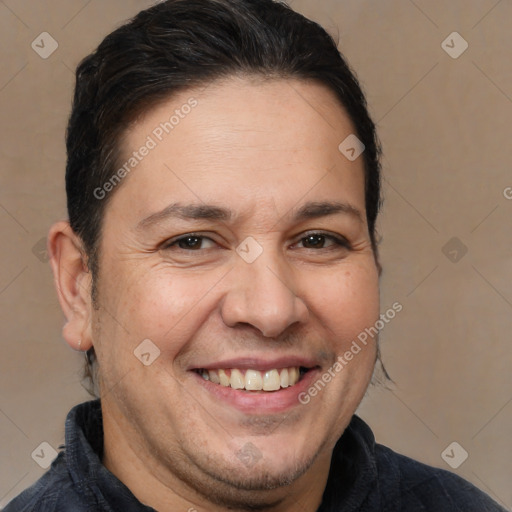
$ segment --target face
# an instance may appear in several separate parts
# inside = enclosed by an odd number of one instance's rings
[[[105,213],[97,287],[99,307],[92,312],[92,338],[100,365],[100,383],[106,424],[113,424],[139,459],[162,481],[176,478],[219,503],[255,495],[262,490],[304,481],[316,466],[328,469],[332,448],[350,420],[367,387],[376,357],[375,341],[369,343],[339,370],[335,362],[349,350],[353,340],[379,318],[378,273],[365,216],[363,157],[350,162],[337,147],[355,129],[332,93],[320,85],[289,80],[234,79],[211,84],[205,91],[191,89],[152,110],[129,129],[123,142],[123,164],[138,150],[140,159],[114,191]],[[168,134],[161,126],[177,110],[176,117]]]

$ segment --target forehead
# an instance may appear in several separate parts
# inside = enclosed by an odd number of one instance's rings
[[[273,80],[233,78],[211,84],[205,88],[190,88],[147,112],[126,132],[122,146],[121,165],[136,158],[136,164],[123,181],[119,196],[113,202],[129,205],[132,213],[142,216],[165,207],[178,198],[184,203],[230,204],[232,208],[274,208],[280,211],[308,196],[310,200],[331,200],[355,203],[364,211],[364,174],[362,157],[352,162],[343,156],[338,149],[339,143],[356,130],[344,109],[331,91],[319,83],[285,79]]]

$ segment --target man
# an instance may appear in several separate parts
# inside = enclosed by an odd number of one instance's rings
[[[379,353],[375,325],[380,321],[378,257],[375,228],[380,198],[379,145],[360,87],[330,38],[320,27],[272,0],[170,0],[151,7],[114,32],[78,67],[75,97],[67,135],[68,162],[66,175],[69,221],[55,224],[49,234],[49,249],[59,298],[67,320],[63,333],[70,346],[85,352],[100,399],[73,408],[66,421],[66,445],[46,475],[7,506],[6,511],[292,511],[497,511],[502,509],[469,483],[448,472],[423,465],[376,444],[370,429],[354,413],[370,382]]]

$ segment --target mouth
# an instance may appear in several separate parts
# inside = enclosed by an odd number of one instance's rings
[[[290,367],[268,369],[263,371],[262,370],[247,368],[222,368],[210,369],[200,368],[194,370],[202,379],[216,385],[227,388],[255,393],[271,393],[295,386],[298,383],[314,368],[310,368],[303,366],[288,366]]]
[[[230,408],[236,409],[244,414],[253,416],[285,413],[297,407],[304,407],[299,399],[320,375],[322,367],[319,360],[298,355],[283,356],[270,359],[249,356],[218,360],[214,362],[202,362],[188,369],[195,378],[196,383],[203,388],[207,402],[215,410],[219,405],[223,404]]]

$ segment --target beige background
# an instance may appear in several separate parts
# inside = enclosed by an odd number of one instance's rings
[[[380,223],[383,262],[382,293],[383,311],[397,300],[405,308],[382,332],[382,350],[387,367],[396,384],[391,391],[372,387],[359,412],[372,426],[378,441],[419,460],[449,469],[440,454],[453,441],[459,442],[470,456],[455,472],[476,484],[510,509],[512,505],[512,392],[510,334],[512,327],[512,254],[511,231],[512,202],[503,194],[512,184],[512,59],[512,2],[508,0],[387,0],[295,0],[292,6],[323,24],[333,35],[340,34],[340,49],[345,53],[364,85],[384,145],[385,207]],[[63,441],[64,421],[69,408],[89,397],[79,384],[82,359],[65,344],[60,334],[63,320],[53,288],[50,270],[36,248],[53,221],[65,216],[64,175],[64,132],[72,95],[73,71],[80,59],[94,49],[104,35],[151,2],[132,0],[5,0],[0,2],[0,96],[1,140],[0,224],[2,236],[0,276],[0,315],[2,354],[0,361],[0,507],[44,473],[30,456],[43,440],[57,448]],[[451,58],[440,45],[451,32],[458,31],[470,46],[458,59]],[[31,48],[32,41],[46,30],[60,45],[46,61]],[[457,263],[448,259],[462,256],[462,243],[468,251]],[[456,245],[442,249],[453,236]]]

